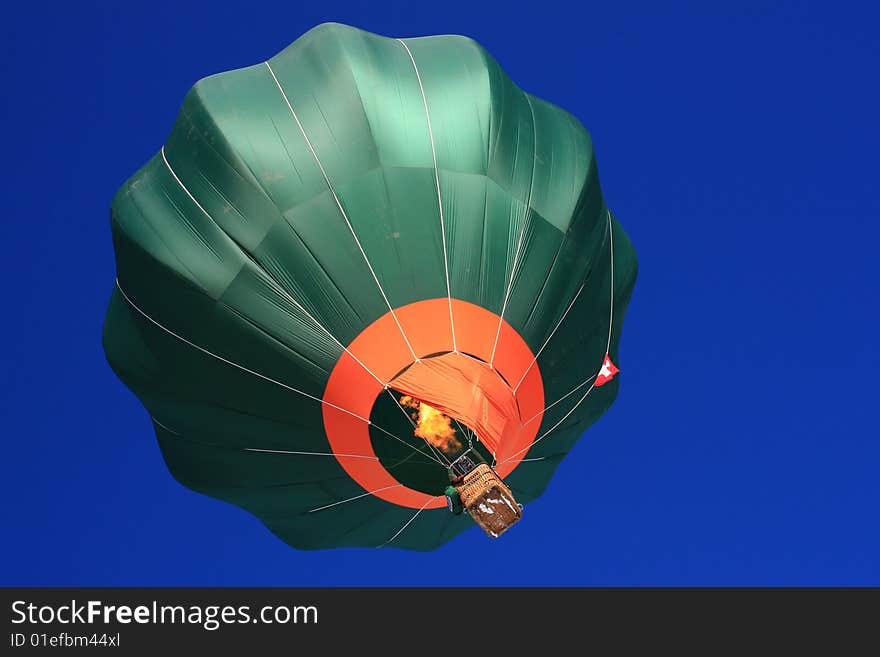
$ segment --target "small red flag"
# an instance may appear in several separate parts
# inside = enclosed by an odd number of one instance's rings
[[[608,354],[606,354],[601,368],[595,380],[594,386],[598,387],[603,385],[612,379],[620,371],[611,360]]]

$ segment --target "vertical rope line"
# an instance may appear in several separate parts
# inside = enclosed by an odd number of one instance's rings
[[[305,130],[269,62],[265,63],[289,110],[318,166],[330,192],[377,286],[414,360],[419,361],[410,343],[368,258],[341,202],[324,167]]]
[[[444,215],[434,138],[428,104],[419,69],[409,48],[402,39],[396,40],[403,46],[407,53],[415,71],[424,106],[433,162],[441,229],[441,236],[443,245],[444,269],[453,345],[453,352],[458,353],[451,299],[451,295]]]
[[[533,148],[532,169],[529,189],[524,211],[523,223],[519,235],[514,259],[512,264],[510,276],[507,286],[489,363],[490,368],[494,368],[494,359],[506,310],[514,279],[526,226],[528,222],[531,206],[531,199],[533,191],[535,172],[536,168],[537,146],[536,124],[532,104],[529,96],[525,94],[531,117],[533,129]]]

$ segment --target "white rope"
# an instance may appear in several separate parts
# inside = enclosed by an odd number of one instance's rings
[[[414,360],[419,361],[396,315],[362,246],[326,171],[323,166],[316,151],[313,146],[286,94],[268,61],[265,63],[286,104],[319,168],[327,186],[348,228],[351,233],[360,252],[394,320]]]
[[[610,347],[613,323],[614,272],[613,227],[611,219],[610,211],[607,211],[609,240],[610,246],[610,279],[611,283],[610,292],[610,309],[608,335],[605,352],[602,357],[602,365]],[[584,394],[565,415],[550,428],[533,441],[526,447],[511,455],[511,458],[506,459],[502,464],[508,462],[514,457],[529,450],[535,445],[545,438],[565,421],[579,406],[589,395],[595,387],[595,380],[601,370],[601,364],[598,372],[592,377],[593,382]]]
[[[386,391],[409,422],[414,429],[416,429],[417,425],[400,403],[397,398],[391,390],[386,388]],[[426,440],[425,442],[434,454],[446,461],[447,464],[451,465],[449,460],[442,451]],[[438,459],[438,463],[442,464]]]
[[[279,292],[302,312],[322,331],[367,372],[371,376],[387,390],[387,384],[376,375],[322,324],[313,316],[274,279],[269,277],[275,284]],[[178,176],[168,160],[163,146],[160,150],[164,162],[168,170],[181,188],[205,216],[211,221],[220,226],[194,196]],[[386,432],[396,439],[422,454],[431,457],[431,455],[413,446],[390,433]],[[443,467],[443,462],[436,458],[432,458]],[[242,253],[246,253],[242,248]]]
[[[119,283],[117,278],[115,282],[117,288],[128,303],[133,308],[146,319],[164,331],[188,345],[218,360],[276,385],[343,412],[360,420],[406,445],[410,448],[436,461],[441,467],[445,467],[443,463],[428,453],[421,450],[381,427],[373,423],[368,419],[344,408],[297,389],[247,368],[212,352],[188,340],[165,327],[141,310],[126,294]]]
[[[371,425],[370,420],[353,412],[271,378],[254,371],[216,354],[198,345],[179,335],[162,325],[144,312],[130,299],[116,279],[115,283],[117,288],[128,303],[133,308],[145,318],[159,328],[190,346],[220,361],[266,381],[323,404],[327,405],[352,416]]]
[[[472,441],[473,437],[472,433],[466,425],[464,426],[454,417],[450,416],[451,418],[458,428],[459,431],[468,439],[469,445],[473,446],[472,445]]]
[[[270,276],[279,292],[298,309],[346,353],[354,360],[371,376],[384,387],[387,384],[376,375],[339,340],[301,304],[280,285],[274,278]],[[219,225],[194,196],[182,181],[171,166],[168,160],[163,145],[160,150],[164,162],[168,170],[181,188],[205,216],[214,223]],[[252,262],[256,262],[242,249]]]
[[[554,402],[546,406],[540,411],[521,423],[521,426],[525,426],[554,406],[561,402],[566,398],[588,383],[589,383],[598,376],[595,374],[580,383]]]
[[[386,391],[393,400],[410,424],[414,429],[417,428],[416,422],[412,419],[407,411],[403,407],[400,403],[397,398],[390,389],[386,389]]]
[[[328,452],[297,451],[256,448],[239,448],[233,447],[230,449],[237,449],[241,451],[262,453],[319,456],[328,456],[350,458],[356,458],[372,460],[380,460],[375,456],[351,454],[347,454]],[[175,436],[183,438],[183,434],[173,430],[159,421],[151,415],[152,421],[166,431]],[[221,445],[211,445],[211,447],[224,447]]]
[[[415,71],[424,106],[433,162],[441,229],[441,234],[443,249],[445,278],[453,345],[453,351],[457,353],[457,346],[454,321],[451,300],[451,292],[449,274],[445,227],[442,198],[434,139],[429,109],[419,69],[411,52],[406,43],[400,39],[396,39],[406,50]]]
[[[261,453],[281,454],[290,455],[325,456],[366,459],[369,460],[379,460],[378,457],[374,456],[351,454],[346,454],[330,452],[326,453],[318,452],[283,450],[256,448],[242,448],[243,451]]]
[[[210,214],[206,210],[199,202],[182,182],[169,163],[165,153],[165,148],[164,145],[160,148],[160,152],[165,165],[175,180],[191,200],[199,209],[204,214],[213,222],[214,221]]]
[[[576,294],[555,326],[539,350],[536,354],[516,385],[512,390],[516,393],[530,370],[535,364],[537,360],[567,316],[586,284],[586,280],[581,285]],[[611,283],[612,287],[611,312],[613,318],[613,236],[611,228],[610,216],[610,212],[607,212],[608,220],[607,229],[610,237],[611,249]],[[611,324],[609,321],[609,333],[608,342],[606,348],[606,355],[610,347],[611,331]]]
[[[513,454],[512,456],[516,456],[531,449],[535,445],[540,442],[565,421],[589,395],[595,387],[595,381],[584,394],[566,414],[549,429],[536,439],[529,445]],[[509,462],[508,458],[504,463]]]
[[[524,380],[526,376],[535,364],[537,360],[567,316],[569,312],[577,300],[587,281],[581,284],[576,294],[555,326],[530,363],[513,389],[514,393],[516,393]]]
[[[183,437],[181,434],[171,429],[157,420],[154,416],[151,415],[151,420],[156,424],[165,430],[174,435],[179,437]]]
[[[378,460],[379,457],[363,455],[328,453],[282,450],[278,450],[254,448],[242,448],[243,451],[262,453],[282,454],[324,456],[357,458],[373,460]],[[390,489],[402,487],[404,484],[397,484],[387,486],[360,494],[356,496],[341,500],[309,510],[308,513],[313,513],[330,508]],[[175,431],[158,421],[155,417],[151,416],[152,421],[173,435],[182,437],[182,434]]]
[[[612,333],[612,329],[614,306],[614,256],[613,233],[613,228],[611,220],[610,210],[606,210],[607,214],[610,245],[610,275],[611,285],[609,323],[608,337],[606,345],[606,356],[610,349],[610,345]]]
[[[441,496],[434,496],[427,501],[394,535],[382,544],[376,547],[382,548],[386,546],[396,539],[421,513],[429,504]]]
[[[537,147],[536,124],[532,104],[528,94],[524,94],[531,114],[533,130],[533,148],[532,169],[529,189],[524,211],[523,223],[519,235],[514,258],[511,269],[510,277],[507,285],[497,329],[489,363],[490,368],[494,368],[494,359],[506,310],[516,271],[522,243],[531,208],[530,207],[536,166],[535,162],[537,157]]]
[[[353,497],[338,501],[312,509],[307,512],[309,513],[313,513],[337,506],[338,505],[353,501],[371,495],[387,490],[404,486],[401,484],[396,484],[394,485],[386,486],[372,491],[368,491]]]
[[[445,468],[442,462],[432,455],[400,438],[396,435],[379,426],[371,422],[371,426],[384,433],[405,445],[411,449],[430,458],[441,466]]]

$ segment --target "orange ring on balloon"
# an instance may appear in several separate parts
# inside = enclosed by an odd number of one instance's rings
[[[383,315],[368,326],[348,345],[331,372],[323,397],[323,420],[330,448],[346,473],[369,493],[393,504],[418,509],[442,508],[446,503],[442,496],[435,497],[401,484],[379,461],[372,446],[368,423],[374,403],[385,388],[376,377],[386,383],[414,362],[413,353],[419,358],[453,350],[451,325],[454,321],[456,349],[488,363],[492,359],[494,370],[511,386],[522,380],[514,392],[520,422],[535,417],[499,445],[497,453],[499,476],[505,477],[517,467],[521,460],[514,458],[505,463],[505,457],[521,453],[522,458],[536,436],[543,415],[544,395],[542,378],[534,355],[517,331],[493,312],[471,303],[455,299],[440,298],[414,302]],[[496,346],[495,339],[500,321],[501,327]]]

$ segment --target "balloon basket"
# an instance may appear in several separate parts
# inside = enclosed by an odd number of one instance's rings
[[[497,538],[522,518],[522,507],[516,501],[510,489],[488,464],[481,463],[465,475],[459,484],[455,486],[460,498],[462,506],[489,537]]]

